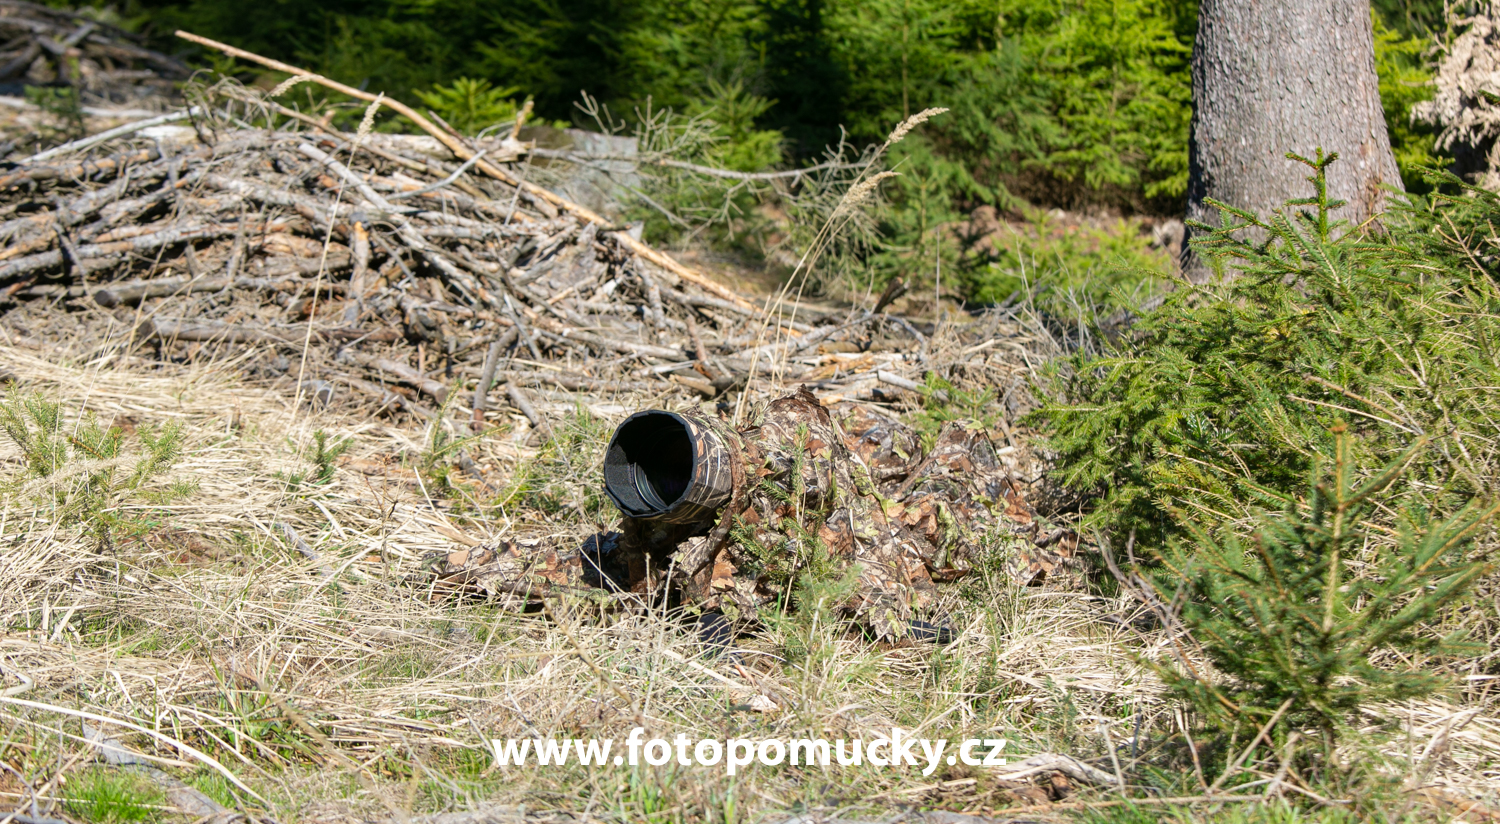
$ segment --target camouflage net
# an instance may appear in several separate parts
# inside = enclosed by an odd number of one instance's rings
[[[1017,585],[1035,584],[1072,568],[1079,537],[1066,529],[1047,530],[1022,495],[1021,485],[1007,475],[985,430],[961,421],[945,424],[931,450],[924,453],[914,430],[870,405],[847,403],[828,408],[804,388],[769,403],[758,423],[734,433],[719,421],[709,421],[736,454],[733,498],[714,521],[680,524],[625,517],[618,530],[591,536],[579,547],[553,541],[506,540],[433,558],[431,579],[437,591],[484,594],[515,608],[531,607],[559,594],[624,596],[624,600],[676,604],[745,622],[770,605],[795,602],[793,588],[804,574],[827,580],[851,576],[852,588],[838,610],[886,640],[905,637],[913,619],[942,619],[935,583],[955,581],[986,567],[1002,569]]]

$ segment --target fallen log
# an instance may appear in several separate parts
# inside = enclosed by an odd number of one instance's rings
[[[881,370],[876,372],[876,377],[880,382],[916,393],[925,394],[927,387],[888,371]],[[945,403],[949,401],[949,394],[944,390],[938,389],[931,394],[937,400]]]
[[[30,165],[0,177],[0,189],[10,188],[24,183],[67,178],[77,179],[87,177],[97,179],[101,174],[114,173],[126,166],[158,160],[161,156],[158,148],[152,147],[109,157],[62,166],[46,166]]]
[[[103,142],[137,132],[147,128],[187,119],[203,113],[197,106],[187,110],[170,113],[130,123],[47,150],[20,161],[24,164],[34,163],[85,149]]]
[[[374,411],[377,413],[390,406],[396,406],[419,417],[430,419],[436,416],[433,412],[384,386],[352,376],[336,372],[333,377],[348,384],[352,388],[380,398],[380,403]]]
[[[159,318],[149,318],[136,327],[135,336],[137,340],[186,341],[219,341],[233,343],[264,343],[296,346],[303,342],[274,331],[210,321],[188,322]]]
[[[519,335],[519,330],[512,326],[501,338],[494,341],[487,350],[471,407],[471,426],[474,431],[481,431],[483,427],[488,395],[493,383],[500,352],[514,344]]]
[[[660,388],[649,383],[638,381],[628,381],[606,380],[554,372],[530,372],[509,371],[501,373],[508,382],[537,383],[546,382],[571,391],[589,391],[619,393],[630,392],[648,392]]]
[[[82,260],[105,259],[118,255],[151,251],[170,245],[230,236],[241,230],[239,226],[216,224],[169,228],[123,240],[100,244],[85,244],[77,247],[77,258]],[[0,281],[9,280],[40,270],[62,266],[65,250],[56,249],[14,259],[0,266]],[[263,231],[276,231],[273,225],[285,230],[286,224],[266,224]]]
[[[507,396],[513,405],[530,421],[534,428],[549,438],[554,437],[551,427],[545,419],[539,415],[525,393],[514,383],[507,383],[506,390]]]

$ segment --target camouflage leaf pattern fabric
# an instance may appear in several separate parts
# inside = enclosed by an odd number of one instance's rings
[[[960,421],[946,424],[926,454],[911,428],[864,405],[827,408],[805,388],[769,403],[758,426],[735,432],[718,421],[708,421],[733,454],[733,495],[716,520],[673,524],[626,517],[619,531],[593,536],[582,547],[560,548],[559,542],[513,541],[451,553],[434,560],[431,578],[439,588],[483,593],[519,608],[558,594],[592,587],[608,592],[662,595],[689,608],[721,611],[732,619],[752,619],[760,609],[785,600],[800,575],[853,576],[853,593],[839,610],[883,638],[904,638],[911,619],[938,620],[936,583],[961,579],[987,558],[1003,557],[1007,574],[1019,585],[1035,584],[1068,565],[1078,539],[1068,532],[1039,536],[1039,524],[1016,482],[1007,475],[985,431]]]

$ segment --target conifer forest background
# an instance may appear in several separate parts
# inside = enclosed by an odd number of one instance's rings
[[[1112,288],[1136,286],[1146,270],[1166,271],[1170,258],[1106,218],[1137,217],[1152,224],[1181,215],[1186,191],[1191,89],[1189,63],[1196,24],[1196,3],[1170,0],[861,0],[559,0],[322,2],[132,2],[119,11],[121,20],[169,45],[171,30],[183,28],[396,97],[421,100],[460,129],[478,129],[504,118],[529,97],[539,115],[560,124],[600,127],[579,105],[583,93],[603,104],[623,132],[660,109],[712,120],[715,139],[697,144],[701,160],[746,173],[814,164],[842,141],[859,149],[883,140],[891,125],[929,106],[951,110],[893,150],[901,176],[887,185],[873,244],[847,278],[879,284],[916,260],[947,262],[958,299],[999,302],[1037,276],[1105,303]],[[1432,130],[1410,125],[1410,107],[1431,95],[1425,53],[1444,30],[1444,9],[1438,0],[1375,0],[1377,66],[1393,144],[1409,188],[1425,186],[1417,168],[1438,164]],[[1021,231],[976,251],[954,227],[985,205],[1017,219]],[[713,234],[721,245],[752,252],[767,246],[759,234],[775,230],[749,214]],[[642,205],[652,239],[668,242],[684,229]],[[1046,217],[1054,208],[1096,218],[1061,232]],[[197,54],[200,65],[230,67],[210,54]]]

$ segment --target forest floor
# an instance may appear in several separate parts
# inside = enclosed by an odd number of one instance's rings
[[[298,408],[287,394],[246,379],[235,361],[175,365],[123,351],[89,358],[12,342],[0,347],[13,397],[36,395],[59,403],[72,426],[82,410],[126,430],[128,455],[142,432],[172,421],[182,425],[183,457],[152,489],[104,507],[119,538],[107,549],[36,486],[22,486],[13,443],[0,450],[10,495],[0,533],[0,743],[13,775],[0,776],[0,806],[28,812],[31,792],[65,821],[232,820],[335,822],[912,820],[966,822],[919,811],[943,811],[1008,821],[1133,820],[1165,811],[1231,820],[1292,820],[1280,797],[1323,797],[1332,816],[1375,786],[1392,820],[1447,820],[1477,800],[1468,820],[1492,820],[1500,721],[1490,683],[1474,684],[1457,703],[1425,702],[1377,708],[1342,756],[1368,765],[1360,787],[1305,786],[1286,776],[1267,789],[1275,754],[1262,754],[1208,798],[1194,763],[1224,761],[1225,754],[1183,746],[1186,719],[1142,661],[1163,653],[1171,637],[1136,621],[1129,605],[1066,581],[1019,589],[997,575],[981,575],[944,591],[958,637],[949,645],[873,643],[809,609],[738,641],[740,662],[700,646],[690,626],[658,609],[518,615],[483,602],[433,599],[420,573],[424,557],[503,535],[580,537],[614,520],[593,487],[611,420],[581,409],[555,424],[563,442],[537,447],[519,414],[469,448],[506,507],[487,509],[477,481],[433,495],[430,430],[328,410]],[[498,767],[488,741],[512,737],[625,737],[638,725],[652,738],[873,738],[897,727],[935,738],[1005,738],[1014,761],[1039,753],[1066,754],[1124,780],[1126,789],[1084,784],[1054,770],[1018,777],[1004,768],[944,766],[926,777],[918,769],[754,767],[732,778],[720,767]],[[316,432],[352,444],[318,480]],[[116,744],[140,764],[112,767],[101,744]],[[593,508],[545,504],[573,494]],[[50,482],[99,468],[86,460]]]

